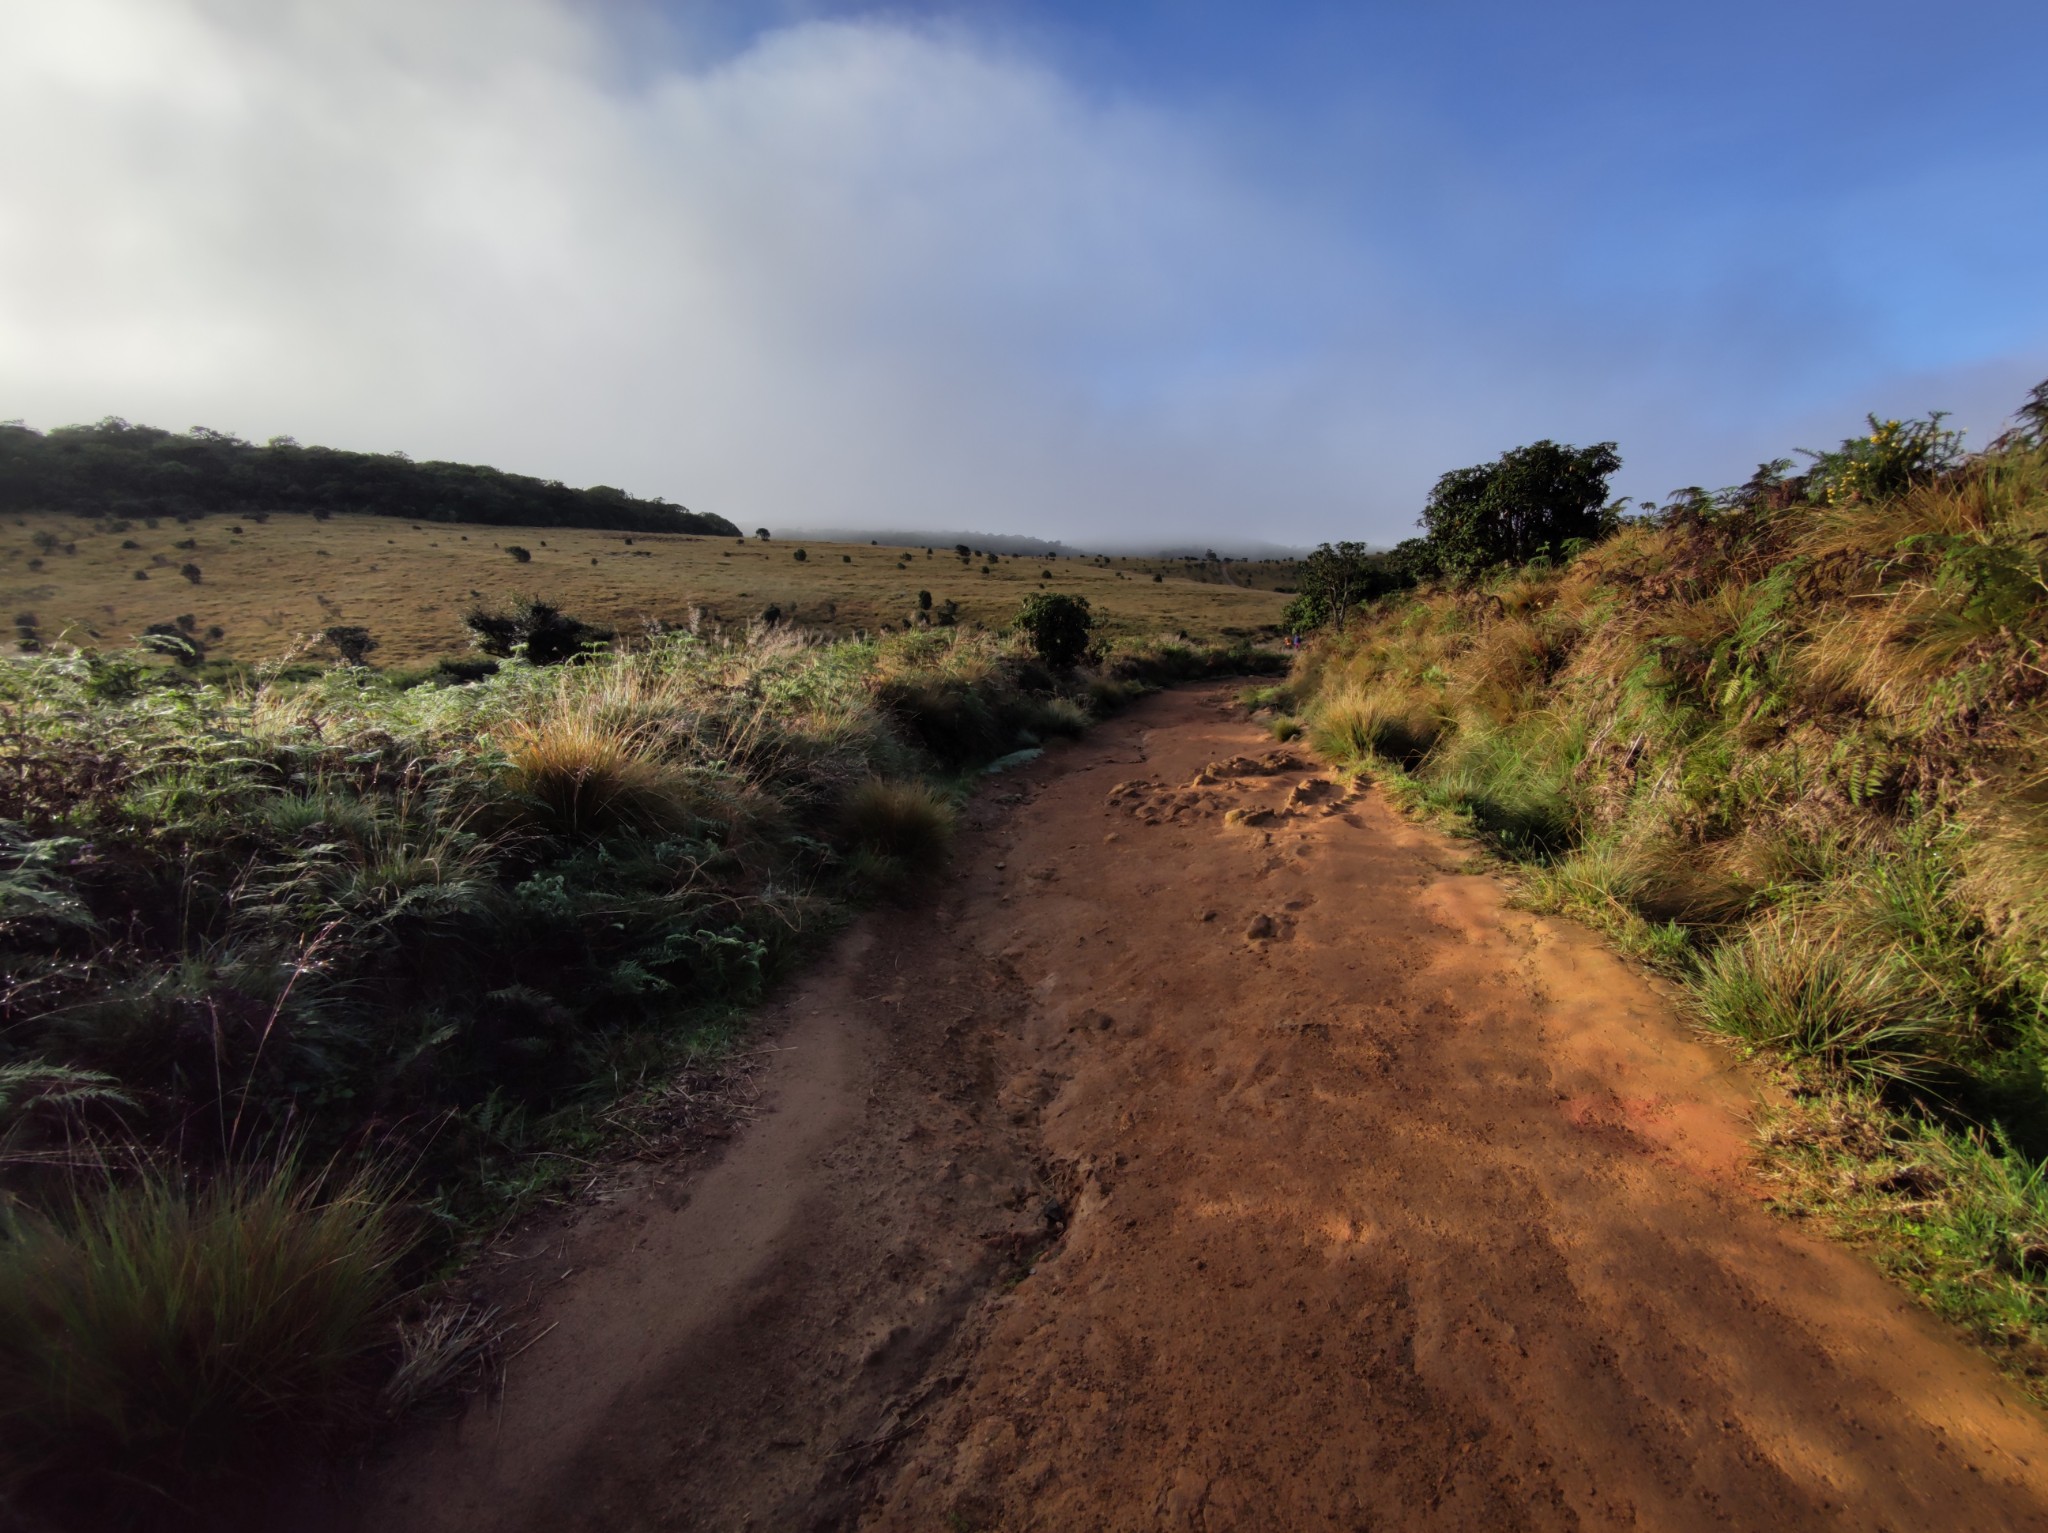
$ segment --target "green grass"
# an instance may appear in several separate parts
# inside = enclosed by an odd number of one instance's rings
[[[1858,945],[1799,921],[1795,915],[1759,923],[1705,955],[1690,988],[1706,1024],[1743,1042],[1793,1058],[1815,1060],[1838,1074],[1871,1084],[1929,1082],[1944,1055],[1944,1014],[1916,982],[1917,973],[1903,955]]]
[[[0,1477],[11,1495],[66,1508],[70,1517],[137,1518],[249,1470],[255,1449],[331,1429],[368,1407],[396,1291],[393,1268],[406,1246],[385,1188],[360,1179],[326,1192],[287,1162],[217,1175],[189,1189],[177,1174],[154,1170],[43,1214],[15,1212],[0,1242]]]
[[[1853,1101],[1857,1132],[1767,1149],[1774,1166],[1803,1155],[1798,1208],[1865,1243],[1918,1294],[2012,1360],[2048,1327],[2040,1196],[2048,1149],[2048,742],[2048,564],[2048,449],[2039,422],[1985,454],[1852,494],[1833,479],[1752,504],[1739,497],[1628,527],[1563,566],[1499,571],[1472,588],[1426,588],[1378,601],[1298,655],[1289,687],[1310,741],[1333,760],[1372,772],[1398,804],[1472,837],[1515,869],[1526,903],[1593,923],[1625,950],[1681,982],[1697,1021],[1834,1102]],[[1884,1190],[1902,1155],[1917,1157],[1899,1187],[1940,1178],[1939,1198]]]
[[[2038,1160],[1994,1132],[1901,1115],[1869,1091],[1802,1088],[1788,1107],[1762,1116],[1758,1141],[1780,1208],[1858,1246],[1932,1309],[1976,1337],[2034,1398],[2048,1405],[2048,1175]]]

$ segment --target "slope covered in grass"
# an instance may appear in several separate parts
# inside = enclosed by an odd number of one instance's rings
[[[1985,454],[1963,458],[1933,422],[1880,424],[1797,480],[1776,467],[1719,498],[1692,494],[1558,566],[1501,570],[1467,587],[1429,586],[1372,603],[1307,648],[1291,683],[1292,700],[1321,750],[1372,770],[1413,807],[1446,817],[1526,869],[1530,899],[1605,927],[1626,947],[1681,979],[1702,1022],[1789,1068],[1796,1102],[1764,1136],[1789,1206],[1873,1240],[1887,1263],[2037,1381],[2048,1372],[2048,783],[2048,385],[2015,430]]]
[[[0,507],[10,511],[52,511],[86,517],[306,514],[324,516],[342,510],[430,522],[597,528],[737,537],[738,529],[725,518],[600,485],[584,489],[482,466],[318,447],[279,437],[261,446],[203,427],[181,434],[110,418],[91,425],[68,426],[41,433],[17,423],[0,424]]]

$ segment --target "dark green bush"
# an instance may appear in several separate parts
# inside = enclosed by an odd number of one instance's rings
[[[322,637],[345,664],[356,665],[364,664],[369,653],[380,646],[367,627],[356,625],[331,625],[322,631]]]
[[[1025,597],[1012,626],[1027,637],[1035,653],[1047,663],[1063,671],[1072,669],[1087,653],[1094,621],[1087,598],[1069,594],[1039,592]]]
[[[478,606],[465,613],[463,620],[478,648],[486,655],[498,658],[520,658],[536,665],[558,664],[602,647],[615,638],[612,630],[570,617],[551,604],[532,597],[520,599],[508,612],[494,612]]]

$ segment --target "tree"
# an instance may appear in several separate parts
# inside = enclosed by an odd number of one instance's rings
[[[1363,544],[1349,541],[1321,545],[1303,561],[1294,596],[1281,620],[1293,632],[1299,633],[1340,622],[1354,606],[1415,584],[1415,578],[1396,551],[1374,551]]]
[[[801,548],[799,548],[793,551],[793,560],[800,563],[807,561],[807,551]]]
[[[755,537],[759,540],[765,542],[770,540],[770,530],[764,527],[755,529]]]
[[[1036,654],[1048,664],[1062,670],[1070,669],[1086,654],[1094,621],[1087,598],[1063,593],[1037,592],[1024,599],[1012,626],[1027,635]]]
[[[1444,573],[1466,583],[1492,567],[1563,554],[1571,542],[1595,541],[1613,531],[1619,518],[1608,507],[1608,478],[1622,466],[1614,442],[1583,448],[1565,447],[1546,439],[1508,452],[1497,461],[1444,473],[1432,491],[1422,517]]]
[[[1426,537],[1411,537],[1398,543],[1385,556],[1388,565],[1406,585],[1439,578],[1443,573],[1441,557],[1435,545]]]
[[[933,604],[932,594],[927,590],[920,590],[917,594],[917,604],[920,611],[930,611]]]
[[[332,625],[323,630],[322,637],[336,652],[344,663],[353,666],[363,665],[369,653],[380,646],[367,627],[355,625]]]

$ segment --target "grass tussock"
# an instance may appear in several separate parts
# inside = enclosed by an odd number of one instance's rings
[[[688,826],[698,806],[688,776],[652,756],[638,732],[583,713],[556,713],[538,722],[517,722],[508,730],[505,745],[508,791],[543,827],[571,836],[623,828],[657,832]]]
[[[1705,1021],[1722,1032],[1795,1059],[1814,1060],[1840,1074],[1871,1084],[1925,1081],[1941,1056],[1941,1016],[1909,967],[1891,955],[1781,916],[1757,924],[1704,956],[1691,988]]]
[[[1403,766],[1419,765],[1442,735],[1443,722],[1421,698],[1395,689],[1342,692],[1317,706],[1307,733],[1318,750],[1335,760],[1353,763],[1379,759]]]
[[[843,834],[856,853],[872,860],[891,883],[904,884],[933,876],[944,863],[952,842],[956,818],[952,805],[927,783],[871,778],[858,785],[846,799],[842,815]]]
[[[1859,1131],[1766,1141],[1767,1154],[1800,1183],[1799,1206],[1870,1239],[1931,1304],[2018,1356],[2016,1337],[2048,1334],[2040,1191],[2048,1152],[2048,517],[2048,406],[2038,392],[2025,424],[1980,455],[1908,453],[1939,434],[1881,426],[1796,480],[1759,481],[1719,497],[1686,496],[1564,563],[1500,572],[1469,587],[1427,586],[1372,602],[1300,654],[1287,687],[1311,742],[1332,759],[1371,773],[1406,807],[1441,819],[1520,867],[1530,903],[1587,920],[1682,983],[1702,1023],[1791,1071],[1805,1090],[1855,1104]],[[1883,1188],[1902,1153],[1941,1181],[1924,1220],[1900,1212],[1915,1199]]]
[[[16,1212],[0,1241],[0,1474],[11,1495],[108,1518],[132,1517],[248,1470],[253,1447],[328,1429],[367,1408],[379,1351],[389,1342],[395,1264],[405,1246],[384,1188],[360,1179],[323,1195],[317,1182],[282,1164],[221,1174],[192,1189],[171,1173],[153,1172],[47,1213]]]

